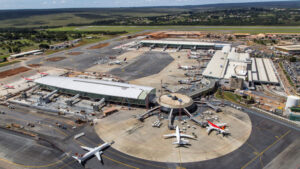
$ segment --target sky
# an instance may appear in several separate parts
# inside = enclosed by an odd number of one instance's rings
[[[73,8],[96,7],[128,7],[151,6],[172,6],[193,5],[197,5],[217,3],[231,3],[246,2],[279,1],[284,1],[282,0],[212,0],[157,0],[0,0],[0,9],[34,9],[57,8]]]

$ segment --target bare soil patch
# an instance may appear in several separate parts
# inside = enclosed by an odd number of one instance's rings
[[[25,72],[29,70],[31,70],[31,69],[24,67],[17,67],[19,68],[11,69],[6,71],[0,72],[0,79],[5,78],[11,76],[17,75],[17,74]]]
[[[34,68],[37,68],[43,65],[40,64],[31,64],[27,66]]]
[[[45,61],[56,62],[66,59],[66,57],[54,57],[52,58],[45,59],[47,60]]]
[[[87,49],[99,49],[104,47],[109,46],[109,43],[100,43],[102,44],[98,44],[90,47]]]
[[[71,52],[69,53],[68,54],[68,55],[72,55],[75,56],[83,54],[83,52]]]

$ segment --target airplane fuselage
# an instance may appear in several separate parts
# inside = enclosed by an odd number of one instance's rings
[[[83,155],[83,157],[81,157],[81,161],[85,161],[86,160],[92,156],[96,153],[110,146],[108,143],[106,143],[102,144],[102,145],[95,148]]]

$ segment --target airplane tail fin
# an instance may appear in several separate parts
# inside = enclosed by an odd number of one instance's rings
[[[80,158],[76,156],[72,156],[73,158],[77,160],[80,164],[82,164],[82,160]]]

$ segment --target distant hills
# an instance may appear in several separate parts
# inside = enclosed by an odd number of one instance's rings
[[[48,26],[52,27],[56,26],[81,25],[177,25],[181,24],[186,25],[246,25],[249,23],[249,25],[300,25],[300,1],[275,1],[273,2],[261,2],[239,3],[210,4],[206,5],[177,6],[161,7],[143,7],[121,8],[77,8],[55,9],[40,9],[0,10],[0,27],[31,27]],[[246,20],[242,14],[248,12],[250,16],[260,17],[261,24],[254,21]],[[233,21],[229,18],[223,18],[222,15],[226,15],[228,14],[232,14],[234,19],[239,19],[240,16],[245,21],[237,22]],[[200,21],[186,21],[178,18],[187,18],[185,19],[194,18],[197,20],[197,16],[201,16]],[[279,12],[273,8],[285,8],[290,10],[286,12]],[[293,12],[292,18],[288,16],[291,11]],[[263,12],[269,14],[265,16],[261,16]],[[206,18],[201,17],[203,14],[210,17]],[[217,11],[215,15],[210,11]],[[256,10],[259,15],[255,15]],[[262,12],[262,8],[266,10]],[[257,9],[252,9],[250,8],[259,8]],[[170,19],[174,20],[168,22]],[[286,20],[287,17],[290,20]]]

